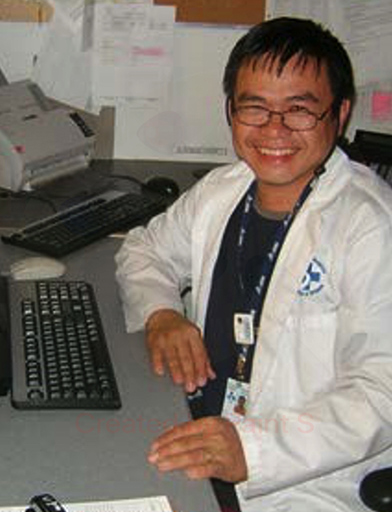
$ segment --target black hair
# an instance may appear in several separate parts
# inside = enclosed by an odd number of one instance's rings
[[[333,114],[337,115],[343,100],[348,99],[352,106],[355,100],[355,91],[354,76],[351,61],[343,45],[331,32],[312,20],[296,18],[282,17],[266,21],[256,25],[236,43],[229,57],[224,73],[223,86],[226,97],[226,110],[234,97],[238,72],[243,65],[251,64],[255,66],[263,59],[263,64],[272,67],[277,61],[278,65],[277,70],[278,75],[282,72],[289,60],[293,57],[297,57],[296,66],[304,68],[311,61],[315,63],[319,73],[322,63],[326,65],[327,72],[334,101],[332,107]]]

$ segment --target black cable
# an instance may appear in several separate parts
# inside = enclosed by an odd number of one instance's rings
[[[18,191],[14,191],[1,187],[0,188],[0,199],[13,199],[17,200],[20,199],[30,199],[40,201],[48,204],[53,212],[57,213],[59,209],[58,209],[53,201],[48,197],[40,192],[34,190],[32,191],[26,191],[22,190]],[[114,179],[120,179],[132,182],[142,187],[145,184],[137,178],[131,176],[114,174],[110,174],[105,177],[102,172],[102,177],[108,178],[109,180]],[[55,199],[66,199],[69,197],[66,195],[54,195],[51,193],[50,195]]]
[[[123,175],[115,174],[112,174],[108,175],[108,178],[122,179],[128,181],[138,184],[139,186],[143,186],[144,185],[143,181],[139,179],[132,176]]]
[[[21,190],[16,192],[11,190],[0,187],[0,199],[16,199],[14,200],[23,199],[31,199],[40,201],[45,203],[49,205],[53,212],[56,213],[57,209],[53,201],[38,192],[34,191],[29,191],[29,192]]]

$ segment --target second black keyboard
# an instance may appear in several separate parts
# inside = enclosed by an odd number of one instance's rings
[[[77,408],[90,409],[116,409],[122,406],[94,292],[91,285],[82,281],[67,281],[43,280],[41,281],[9,281],[9,300],[12,365],[12,403],[16,408],[27,409]]]
[[[114,232],[127,230],[146,222],[159,213],[166,209],[169,200],[163,196],[111,190],[103,193],[89,200],[55,214],[44,219],[28,225],[23,228],[2,236],[2,240],[7,243],[56,257],[60,257]]]

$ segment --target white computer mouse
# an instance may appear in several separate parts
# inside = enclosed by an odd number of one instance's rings
[[[35,280],[61,277],[65,273],[66,267],[62,262],[53,258],[42,256],[35,257],[29,257],[21,259],[10,265],[10,274],[13,279],[18,280]]]

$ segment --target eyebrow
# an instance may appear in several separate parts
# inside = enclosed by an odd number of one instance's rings
[[[306,92],[306,93],[298,95],[290,96],[292,97],[286,98],[290,101],[304,101],[304,102],[308,101],[312,103],[320,103],[320,98],[319,98],[312,93],[310,92]]]
[[[313,93],[309,92],[305,92],[304,94],[299,94],[287,97],[284,101],[293,102],[297,101],[306,102],[310,102],[316,104],[320,103],[320,98],[316,97]],[[252,94],[246,92],[242,92],[237,98],[237,102],[250,102],[261,103],[265,103],[268,101],[264,97]]]
[[[250,94],[246,92],[242,92],[237,99],[238,102],[258,102],[262,103],[267,101],[262,97],[257,95]]]

